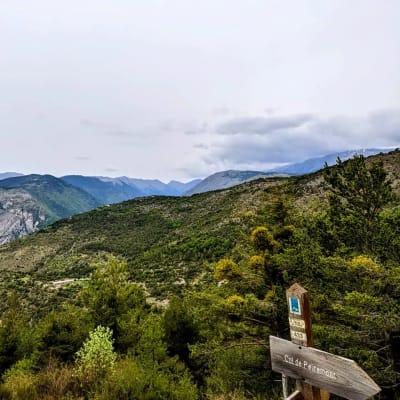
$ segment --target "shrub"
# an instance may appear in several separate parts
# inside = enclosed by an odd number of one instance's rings
[[[2,399],[13,400],[27,400],[25,399],[35,400],[40,398],[36,389],[37,378],[31,371],[30,373],[31,363],[27,360],[22,360],[17,363],[5,373],[3,377],[5,383],[1,386],[0,395]]]
[[[265,259],[263,256],[255,255],[250,258],[249,263],[250,268],[256,271],[257,272],[262,271],[265,265]]]
[[[273,251],[278,243],[274,238],[272,232],[267,228],[263,226],[256,227],[251,233],[251,240],[256,250],[263,252],[268,251]]]
[[[245,301],[243,297],[238,295],[232,295],[228,297],[226,301],[228,305],[240,305],[244,304]]]
[[[233,260],[229,259],[221,259],[217,264],[215,269],[215,273],[214,274],[216,279],[220,281],[224,280],[231,281],[242,276],[242,274],[239,268],[235,262]]]
[[[50,360],[47,366],[37,374],[37,389],[42,399],[55,400],[65,400],[70,393],[74,390],[75,382],[73,374],[73,370],[71,367],[59,365],[57,361],[53,360]]]
[[[136,399],[141,400],[162,400],[166,399],[183,400],[195,400],[197,397],[197,390],[186,372],[178,369],[171,369],[164,365],[156,369],[144,367],[137,359],[131,358],[125,358],[116,363],[113,373],[108,373],[103,384],[94,397],[95,400],[107,400],[111,399],[126,400]]]
[[[372,259],[366,256],[362,255],[355,257],[348,263],[349,267],[352,272],[361,272],[372,274],[379,272],[383,269],[382,268],[379,264],[375,263]]]
[[[108,327],[98,326],[95,330],[89,333],[89,339],[87,339],[80,350],[76,354],[76,372],[78,377],[84,386],[98,383],[106,374],[114,368],[116,358],[116,354],[113,349],[112,331]]]

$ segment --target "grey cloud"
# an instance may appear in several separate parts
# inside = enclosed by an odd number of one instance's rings
[[[209,127],[208,123],[204,122],[198,122],[194,120],[181,121],[177,120],[163,120],[158,125],[158,131],[169,133],[182,132],[186,135],[192,135],[203,134],[209,131]]]
[[[264,112],[268,115],[273,115],[277,110],[275,108],[271,107],[266,107],[264,110]]]
[[[370,112],[367,116],[359,118],[342,116],[326,119],[319,119],[308,129],[313,133],[318,133],[325,136],[327,140],[333,141],[337,144],[343,143],[346,149],[351,145],[362,147],[371,147],[394,146],[398,144],[400,140],[400,110],[382,110],[375,112]]]
[[[116,137],[129,137],[135,135],[135,133],[126,131],[118,130],[114,130],[116,131],[109,131],[104,133],[105,136]]]
[[[197,149],[201,149],[206,150],[210,147],[208,145],[201,143],[196,143],[198,144],[194,144],[193,147]]]
[[[194,135],[206,133],[208,131],[209,127],[207,123],[205,123],[195,126],[193,126],[189,128],[184,130],[185,135]]]
[[[364,117],[354,118],[342,116],[327,118],[317,118],[309,119],[306,124],[298,127],[295,123],[290,129],[286,124],[285,129],[280,129],[279,134],[271,135],[266,135],[238,133],[234,135],[224,136],[224,140],[214,144],[211,150],[203,160],[209,162],[213,160],[222,160],[227,166],[240,164],[245,165],[265,163],[284,163],[297,162],[309,158],[323,155],[339,151],[370,147],[378,148],[391,147],[398,147],[400,140],[400,110],[388,110],[372,113]],[[253,120],[263,120],[263,118],[254,118]]]
[[[124,138],[136,136],[143,134],[136,129],[121,129],[120,124],[116,123],[102,122],[83,118],[80,121],[80,125],[93,131],[99,132],[104,136],[120,138]]]
[[[79,122],[81,126],[92,126],[93,122],[88,119],[84,118],[81,118]]]
[[[100,122],[94,121],[90,119],[86,118],[82,118],[79,122],[81,126],[89,128],[112,129],[111,128],[113,127],[109,124],[107,124]]]
[[[208,160],[200,159],[193,163],[188,164],[183,167],[178,168],[177,171],[189,177],[194,178],[203,178],[215,172],[226,168],[217,160],[211,161],[213,160]]]
[[[27,172],[34,172],[38,167],[37,155],[46,152],[50,155],[39,160],[43,170],[60,175],[70,173],[74,161],[81,173],[101,175],[105,160],[117,160],[124,175],[157,174],[160,179],[180,179],[174,174],[178,167],[190,162],[197,163],[197,153],[228,161],[248,152],[248,164],[255,158],[291,159],[312,156],[330,149],[377,145],[388,146],[398,141],[397,116],[381,112],[359,121],[347,118],[317,119],[318,113],[358,115],[382,107],[400,107],[400,47],[399,1],[289,1],[154,1],[42,0],[32,1],[0,0],[0,32],[2,51],[0,82],[0,130],[2,148],[19,149],[2,153],[2,163]],[[133,132],[132,137],[105,136],[106,132]],[[79,150],[79,155],[91,155],[90,163],[72,160]],[[191,146],[199,142],[207,144],[209,149],[196,150]],[[276,141],[266,141],[261,137],[276,137]],[[62,148],[59,154],[54,151],[55,144]],[[312,147],[307,150],[301,146],[306,142]],[[247,143],[240,135],[253,139]],[[300,114],[311,112],[315,117]],[[183,157],[188,150],[194,154]],[[217,163],[214,168],[228,165]],[[210,124],[205,129],[202,122]]]
[[[250,140],[242,135],[239,137],[237,136],[223,145],[217,147],[212,156],[233,164],[270,163],[279,163],[294,162],[310,156],[310,149],[317,154],[322,154],[327,151],[334,150],[325,143],[325,140],[319,137],[306,137],[302,136],[296,137],[292,137],[289,135],[270,140],[266,140],[259,137],[255,137]]]
[[[117,172],[120,170],[115,168],[110,167],[109,168],[105,168],[104,171],[107,172],[112,173]]]
[[[377,112],[371,113],[369,117],[370,129],[379,133],[381,131],[386,138],[394,139],[395,140],[400,141],[400,110],[383,110]]]
[[[90,157],[86,156],[78,156],[74,157],[75,160],[80,161],[86,161],[90,160]]]
[[[106,122],[93,120],[88,118],[81,118],[79,122],[79,123],[82,127],[87,128],[93,130],[98,130],[105,131],[107,136],[110,132],[117,132],[120,130],[117,124]]]
[[[235,118],[221,124],[216,127],[216,132],[221,134],[228,135],[246,134],[267,135],[283,129],[292,129],[300,127],[313,120],[312,114],[301,114],[299,115],[277,117],[249,117]]]
[[[174,122],[170,120],[164,120],[159,123],[159,129],[164,132],[166,132],[168,133],[173,131],[174,129]]]
[[[212,114],[218,116],[225,116],[233,113],[233,111],[228,107],[218,107],[212,110]]]

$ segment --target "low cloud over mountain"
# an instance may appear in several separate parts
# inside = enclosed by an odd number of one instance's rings
[[[305,124],[312,119],[311,115],[306,114],[302,115],[297,115],[277,117],[252,117],[234,118],[218,125],[215,132],[222,134],[234,135],[238,134],[265,135],[270,135],[282,129],[295,129]]]
[[[303,160],[308,158],[353,148],[379,148],[398,147],[400,140],[400,110],[393,109],[372,112],[367,115],[355,117],[341,116],[321,116],[309,114],[299,114],[280,116],[276,115],[233,118],[224,120],[217,123],[206,133],[208,146],[196,146],[197,150],[202,150],[201,163],[197,166],[202,173],[208,164],[215,169],[245,168],[250,169],[265,170],[278,165]],[[198,133],[199,143],[202,133]]]

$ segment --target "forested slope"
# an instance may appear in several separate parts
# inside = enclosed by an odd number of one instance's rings
[[[313,322],[316,345],[323,350],[354,359],[382,386],[384,399],[399,399],[400,367],[400,205],[399,200],[400,152],[365,159],[361,157],[314,174],[299,177],[262,179],[233,188],[184,198],[150,197],[105,207],[61,221],[31,236],[0,247],[1,295],[9,300],[2,304],[3,315],[0,330],[0,367],[3,374],[2,396],[30,392],[30,398],[151,399],[165,398],[180,399],[208,398],[213,399],[278,399],[280,394],[279,376],[270,372],[268,334],[288,338],[285,290],[296,281],[309,290],[313,311]]]

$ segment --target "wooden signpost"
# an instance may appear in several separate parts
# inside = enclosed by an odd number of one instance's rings
[[[289,313],[289,318],[290,334],[292,342],[304,346],[313,346],[311,319],[311,311],[307,291],[296,283],[286,291]]]
[[[284,396],[286,400],[302,399],[307,400],[324,400],[329,399],[329,393],[353,400],[365,400],[379,392],[381,388],[352,360],[341,357],[313,348],[310,304],[307,291],[298,284],[294,284],[286,291],[289,313],[289,321],[291,342],[286,340],[272,336],[270,336],[270,345],[272,369],[283,374]],[[287,391],[287,376],[296,379],[298,390],[288,397]]]
[[[352,360],[338,356],[313,348],[300,346],[286,340],[272,336],[270,336],[272,370],[276,371],[296,379],[301,380],[310,385],[327,390],[329,392],[348,399],[355,400],[364,400],[378,393],[380,389],[372,379]]]

